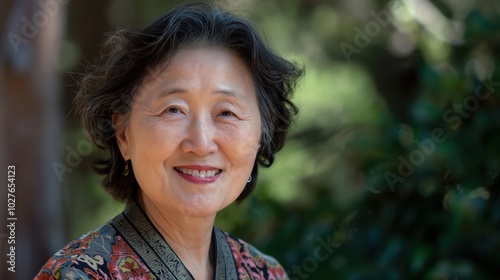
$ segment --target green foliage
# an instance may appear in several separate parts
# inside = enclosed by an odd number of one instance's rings
[[[281,52],[305,65],[307,73],[295,97],[301,113],[285,147],[278,155],[274,167],[262,171],[258,187],[252,196],[240,205],[232,205],[219,214],[217,224],[231,233],[248,241],[280,261],[294,279],[494,279],[500,259],[500,201],[499,197],[500,141],[499,61],[500,43],[500,8],[495,1],[416,1],[390,2],[370,0],[362,1],[267,1],[253,0],[228,5],[259,23],[271,43]],[[139,10],[142,16],[156,13],[160,8],[158,1],[143,1]],[[391,23],[384,26],[374,15],[389,17]],[[342,43],[350,44],[351,54],[341,47]],[[100,210],[112,217],[116,211]],[[88,194],[101,200],[101,194]]]

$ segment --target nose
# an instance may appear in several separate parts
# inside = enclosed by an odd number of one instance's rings
[[[211,116],[204,116],[200,115],[192,118],[188,124],[186,136],[181,143],[181,150],[186,153],[193,153],[199,156],[205,156],[217,152],[218,146],[215,140],[216,133],[216,129],[215,125]]]

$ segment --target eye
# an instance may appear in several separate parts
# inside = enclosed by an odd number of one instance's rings
[[[169,107],[171,108],[167,108],[166,112],[170,113],[171,114],[177,114],[181,113],[181,110],[177,107]]]
[[[219,114],[223,117],[228,117],[235,116],[235,114],[233,112],[229,111],[225,110],[227,111],[223,111]]]

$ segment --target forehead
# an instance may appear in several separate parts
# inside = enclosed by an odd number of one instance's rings
[[[222,47],[182,47],[176,50],[169,60],[151,69],[146,70],[146,76],[143,81],[143,85],[159,87],[178,84],[187,82],[192,83],[198,82],[213,83],[227,84],[227,86],[249,86],[254,87],[254,80],[246,62],[236,51]]]

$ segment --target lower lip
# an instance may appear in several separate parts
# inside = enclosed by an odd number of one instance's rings
[[[183,178],[188,181],[192,183],[199,184],[207,184],[212,183],[216,181],[220,174],[220,173],[212,177],[207,177],[203,178],[201,177],[196,177],[177,171],[178,174]]]

